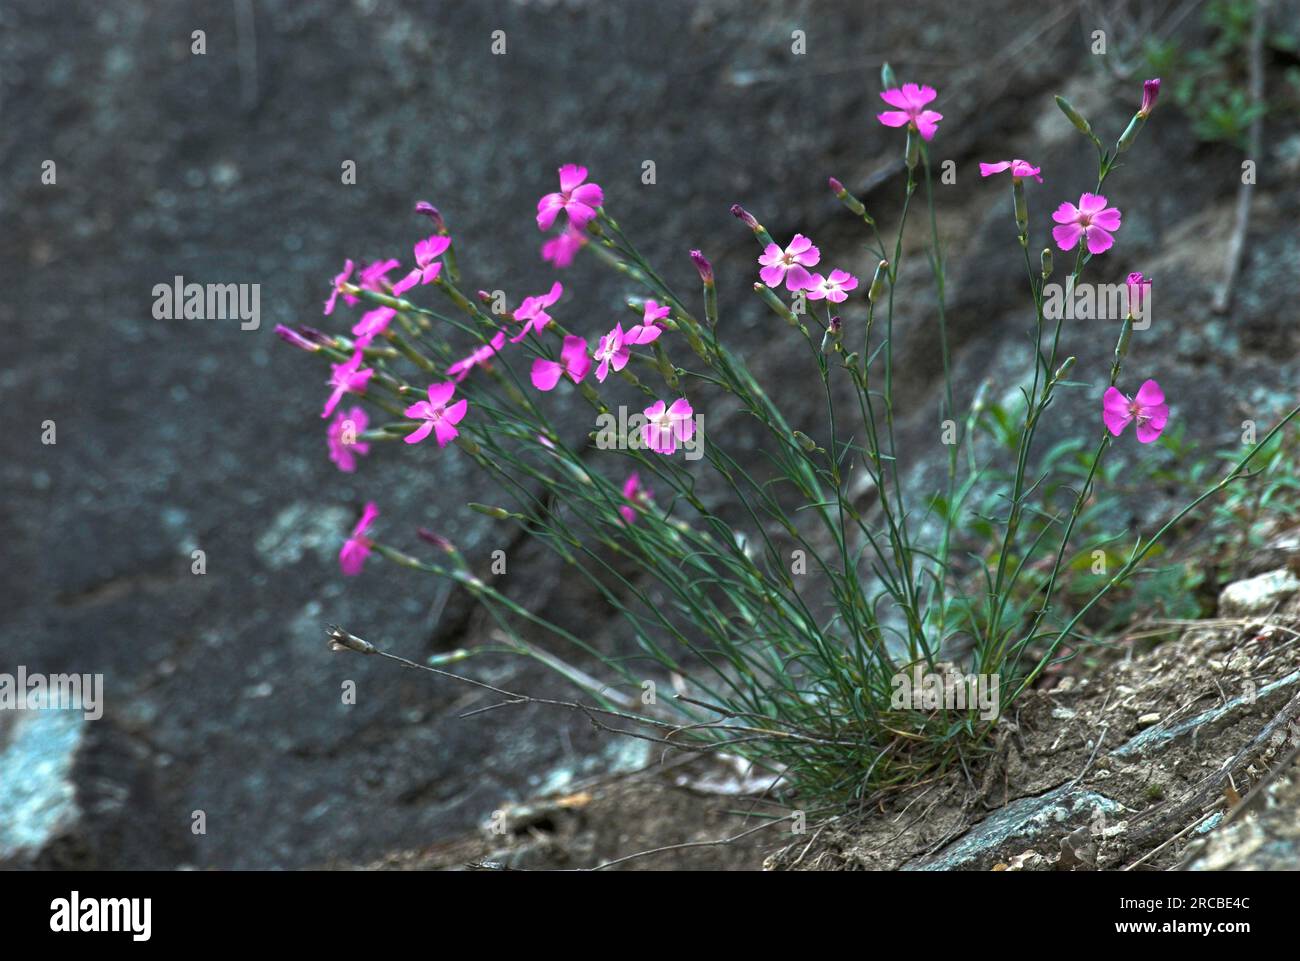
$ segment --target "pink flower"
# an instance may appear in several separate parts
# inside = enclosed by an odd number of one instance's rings
[[[564,338],[560,362],[552,361],[539,357],[535,359],[531,371],[531,379],[534,386],[540,391],[550,391],[556,386],[562,374],[566,374],[575,383],[581,382],[591,368],[592,362],[587,350],[586,341],[580,337],[569,335]]]
[[[1084,192],[1077,207],[1069,202],[1062,203],[1052,216],[1057,225],[1052,232],[1055,240],[1061,250],[1075,249],[1081,237],[1086,238],[1087,250],[1094,255],[1103,253],[1114,244],[1112,233],[1121,227],[1121,213],[1116,207],[1108,207],[1104,196]]]
[[[377,292],[383,292],[383,284],[387,283],[387,274],[400,266],[400,261],[396,259],[373,262],[362,270],[360,276],[359,287]]]
[[[1143,98],[1138,113],[1144,120],[1146,119],[1154,108],[1158,97],[1161,83],[1160,78],[1155,78],[1144,81]]]
[[[1014,179],[1019,180],[1026,177],[1033,177],[1040,183],[1044,182],[1040,175],[1041,168],[1034,166],[1027,161],[1020,159],[1013,159],[990,164],[981,162],[979,165],[981,177],[987,177],[999,172],[1010,170]]]
[[[1140,388],[1135,398],[1130,399],[1113,386],[1108,388],[1103,397],[1103,421],[1112,435],[1119,436],[1131,421],[1137,420],[1136,433],[1140,443],[1150,443],[1158,438],[1166,425],[1169,415],[1169,409],[1162,391],[1155,380],[1146,380]]]
[[[588,174],[587,168],[571,164],[559,168],[560,192],[545,195],[538,201],[536,221],[540,230],[550,229],[561,210],[567,213],[570,225],[576,230],[582,230],[589,221],[595,217],[596,211],[603,203],[603,190],[597,185],[584,183]]]
[[[448,375],[455,378],[456,383],[463,381],[475,366],[486,366],[494,355],[503,347],[506,338],[503,330],[494,335],[490,342],[479,347],[466,357],[450,365],[447,371]]]
[[[621,371],[627,364],[630,358],[630,346],[649,343],[657,339],[663,331],[655,325],[637,325],[624,332],[620,323],[617,326],[601,339],[593,357],[598,363],[596,374],[597,380],[603,383],[607,376],[611,367],[615,371]]]
[[[924,140],[929,141],[934,137],[938,122],[943,119],[942,115],[932,110],[922,109],[936,98],[936,91],[931,87],[908,83],[899,88],[894,88],[883,91],[880,96],[888,104],[899,109],[878,114],[878,121],[889,127],[900,127],[909,125],[918,130]]]
[[[1151,278],[1144,278],[1141,272],[1134,272],[1129,274],[1126,280],[1129,310],[1133,312],[1139,309],[1152,283]]]
[[[563,269],[571,265],[578,251],[587,241],[583,235],[569,225],[563,232],[545,241],[541,249],[542,260],[552,263],[557,269]]]
[[[365,394],[369,381],[374,373],[374,369],[362,368],[363,356],[362,351],[358,348],[349,360],[339,364],[332,365],[332,373],[328,384],[334,389],[326,402],[321,417],[325,418],[330,415],[346,393]]]
[[[374,543],[365,534],[378,516],[379,512],[375,502],[368,502],[365,506],[361,517],[355,526],[350,537],[343,544],[339,554],[340,566],[344,575],[353,576],[360,574],[367,557],[371,552]]]
[[[329,315],[333,312],[338,296],[342,293],[340,289],[343,284],[347,283],[355,267],[354,262],[349,259],[345,261],[344,270],[334,277],[331,293],[324,306],[324,314]],[[350,305],[355,305],[359,299],[350,294],[343,293],[344,301]]]
[[[806,295],[809,300],[816,300],[825,299],[834,303],[840,303],[846,300],[849,292],[858,286],[858,279],[847,272],[839,269],[833,269],[828,279],[819,273],[811,276]]]
[[[555,304],[563,293],[563,286],[557,280],[546,295],[526,297],[513,313],[514,320],[524,321],[524,326],[515,337],[510,338],[512,343],[517,343],[525,338],[530,331],[536,331],[539,335],[553,319],[545,310]]]
[[[641,505],[648,505],[653,493],[647,488],[641,485],[638,473],[633,471],[626,480],[622,488],[622,495],[630,504]],[[631,505],[621,505],[618,509],[625,523],[630,525],[636,521],[638,511]]]
[[[646,446],[658,453],[670,455],[676,451],[678,442],[685,442],[693,436],[695,427],[692,407],[685,398],[679,398],[668,408],[662,400],[657,401],[642,412],[648,421],[642,428],[642,437]]]
[[[356,468],[356,455],[367,455],[369,451],[369,444],[356,439],[368,426],[368,416],[362,406],[356,406],[348,411],[339,411],[327,429],[327,440],[330,460],[336,464],[342,472],[353,473]]]
[[[820,261],[820,250],[804,235],[797,233],[784,251],[775,243],[769,244],[758,261],[762,267],[760,277],[767,286],[773,288],[778,287],[784,279],[787,290],[794,291],[806,288],[811,283],[811,274],[804,268],[814,266]]]
[[[442,255],[452,243],[449,236],[432,235],[414,244],[413,252],[417,267],[393,287],[393,296],[400,296],[408,290],[417,285],[427,285],[437,279],[442,269],[442,263],[436,259]]]
[[[611,367],[616,371],[623,370],[630,358],[630,348],[624,344],[624,333],[620,323],[615,328],[601,338],[593,357],[598,363],[595,376],[598,382],[604,382],[607,377]]]
[[[643,315],[642,326],[657,329],[664,329],[658,322],[668,317],[671,313],[671,307],[667,305],[660,305],[653,298],[645,301],[643,309]]]
[[[357,345],[363,347],[369,345],[375,337],[385,332],[391,321],[396,315],[396,310],[388,307],[378,307],[362,315],[361,319],[352,329]]]
[[[465,417],[468,400],[462,399],[448,406],[448,402],[455,392],[455,384],[449,381],[437,384],[430,384],[427,389],[428,400],[415,403],[405,410],[406,416],[415,419],[423,419],[424,423],[403,440],[409,444],[418,443],[434,431],[439,448],[443,448],[460,434],[455,425]]]

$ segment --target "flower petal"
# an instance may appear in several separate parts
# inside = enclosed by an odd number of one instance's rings
[[[1139,406],[1143,408],[1157,407],[1165,403],[1165,395],[1157,382],[1152,379],[1148,379],[1140,387],[1135,398]]]
[[[562,373],[563,369],[559,363],[538,357],[534,360],[530,374],[531,381],[535,388],[542,391],[549,391],[555,387]]]
[[[1103,253],[1113,245],[1114,239],[1110,233],[1098,226],[1092,225],[1085,229],[1087,241],[1087,246],[1089,253],[1095,255]]]
[[[410,444],[418,443],[429,435],[434,429],[434,422],[431,420],[424,420],[417,429],[404,438],[405,443]]]
[[[571,192],[586,180],[588,173],[587,168],[572,164],[566,164],[558,169],[561,192]]]
[[[1077,222],[1080,218],[1080,211],[1072,204],[1068,202],[1063,202],[1052,215],[1054,221],[1059,224],[1069,224]]]
[[[933,111],[923,111],[917,118],[917,128],[923,140],[928,141],[932,140],[937,130],[937,123],[943,119],[943,115]]]
[[[1092,224],[1108,231],[1114,231],[1120,229],[1122,215],[1118,208],[1112,207],[1108,207],[1092,216]]]
[[[891,88],[880,92],[881,99],[891,106],[897,107],[901,110],[906,111],[911,105],[901,89],[897,88]]]
[[[1128,398],[1114,386],[1108,388],[1103,397],[1103,421],[1112,435],[1119,436],[1132,418],[1129,408]]]
[[[1052,235],[1059,248],[1064,251],[1074,249],[1077,245],[1080,237],[1083,232],[1083,228],[1076,224],[1062,224],[1053,228]]]
[[[445,404],[453,395],[455,391],[455,384],[451,382],[442,382],[435,384],[430,384],[427,389],[428,400],[431,405],[436,406]]]

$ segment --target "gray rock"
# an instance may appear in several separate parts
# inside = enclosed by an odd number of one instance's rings
[[[1248,617],[1268,614],[1300,589],[1300,580],[1288,569],[1280,569],[1227,585],[1219,595],[1218,612],[1220,617]]]
[[[59,846],[74,837],[82,816],[73,775],[77,755],[83,746],[88,723],[79,712],[63,710],[6,712],[7,718],[0,714],[0,725],[8,726],[8,739],[0,753],[0,868],[31,867]]]
[[[1251,808],[1241,812],[1228,823],[1217,827],[1194,845],[1184,869],[1194,871],[1248,870],[1255,871],[1300,870],[1300,775],[1291,756],[1289,767],[1263,789],[1262,796],[1251,803]]]
[[[1293,565],[1300,557],[1300,528],[1292,528],[1275,536],[1248,559],[1246,573],[1253,576]],[[1300,140],[1300,135],[1295,139]]]
[[[1122,805],[1102,795],[1067,784],[1039,796],[1019,799],[982,821],[959,839],[935,854],[903,865],[903,870],[989,870],[998,861],[1024,851],[1035,841],[1046,836],[1068,835],[1077,827],[1091,823],[1098,815],[1117,815],[1125,811]]]

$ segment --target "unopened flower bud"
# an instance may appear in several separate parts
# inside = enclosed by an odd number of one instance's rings
[[[754,291],[766,302],[771,309],[793,326],[798,325],[798,319],[784,302],[776,295],[772,289],[760,282],[754,282],[753,287]]]
[[[1127,316],[1131,318],[1141,311],[1142,305],[1152,283],[1151,278],[1145,278],[1141,272],[1131,272],[1126,279],[1126,283],[1128,303]]]
[[[276,324],[275,332],[282,340],[291,345],[307,352],[315,352],[320,350],[322,345],[304,336],[298,332],[282,324]]]
[[[1075,127],[1091,138],[1094,136],[1090,124],[1065,98],[1058,95],[1055,99],[1058,106]]]
[[[331,651],[351,650],[363,654],[374,654],[377,650],[374,645],[334,625],[329,625],[327,635],[329,639],[329,647]]]
[[[760,226],[757,220],[744,208],[738,204],[733,204],[729,211],[752,230],[757,230]]]
[[[1154,108],[1159,94],[1161,82],[1160,78],[1155,78],[1144,81],[1143,89],[1143,97],[1138,113],[1144,120]]]
[[[825,331],[820,348],[822,352],[826,351],[828,347],[834,345],[837,350],[839,349],[839,343],[842,330],[842,321],[839,315],[835,315],[830,318],[828,326]]]
[[[425,528],[419,528],[417,531],[417,536],[441,550],[449,554],[453,554],[457,553],[456,547],[447,539],[436,533]]]
[[[752,215],[739,204],[732,204],[731,213],[751,229],[759,243],[766,246],[774,242],[769,233]]]
[[[1131,316],[1126,318],[1122,326],[1121,333],[1115,349],[1115,356],[1117,364],[1127,353],[1133,329],[1133,319]]]
[[[468,507],[477,512],[499,520],[506,519],[512,516],[510,512],[500,507],[494,507],[475,502],[469,502]]]
[[[690,257],[700,275],[702,282],[708,285],[712,285],[714,281],[713,269],[711,264],[703,254],[701,250],[695,249],[690,251]]]
[[[1042,275],[1044,280],[1050,277],[1053,271],[1053,255],[1050,247],[1045,247],[1040,256]]]
[[[1027,237],[1027,230],[1029,217],[1026,196],[1023,181],[1019,178],[1013,178],[1013,191],[1015,218],[1019,234],[1023,238]]]
[[[881,80],[882,88],[886,90],[898,88],[898,83],[894,73],[889,63],[886,62],[882,64],[881,73]]]
[[[1145,116],[1139,112],[1134,115],[1118,142],[1116,150],[1117,154],[1127,151],[1132,145],[1145,123]]]
[[[426,201],[418,201],[414,208],[415,213],[427,216],[432,220],[437,231],[441,234],[446,234],[446,226],[441,214],[438,209]]]
[[[830,177],[828,181],[832,191],[845,207],[858,216],[862,217],[868,225],[873,225],[874,221],[867,212],[864,204],[856,197],[848,191],[838,179]]]
[[[802,432],[796,430],[793,433],[793,437],[803,450],[810,453],[814,452],[817,448],[816,442]]]
[[[1064,379],[1069,373],[1075,364],[1076,360],[1075,356],[1069,356],[1060,366],[1055,373],[1053,380],[1058,382]]]
[[[881,260],[877,267],[870,286],[868,294],[869,301],[874,304],[880,297],[883,292],[885,283],[888,278],[889,261],[885,260]]]

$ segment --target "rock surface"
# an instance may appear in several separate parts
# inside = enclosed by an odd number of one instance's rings
[[[1246,617],[1268,614],[1300,590],[1300,580],[1287,568],[1258,575],[1248,579],[1232,583],[1223,590],[1219,598],[1219,615],[1225,617]]]

